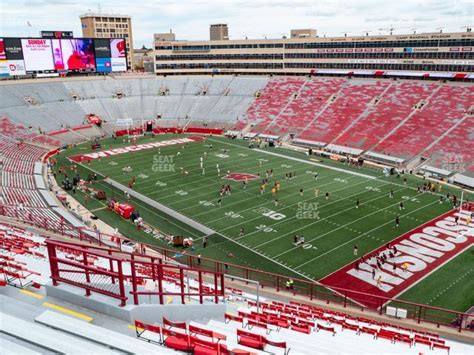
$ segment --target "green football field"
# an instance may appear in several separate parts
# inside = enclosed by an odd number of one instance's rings
[[[202,247],[203,234],[136,199],[131,200],[145,220],[166,233],[193,237],[195,245],[192,253],[228,261],[228,253],[232,253],[232,263],[311,280],[318,280],[354,260],[353,249],[356,244],[361,256],[453,208],[451,203],[439,203],[439,194],[419,194],[415,186],[422,184],[422,179],[411,175],[386,177],[381,170],[363,167],[359,168],[281,148],[248,149],[248,142],[223,138],[211,137],[207,141],[147,150],[94,160],[79,170],[83,178],[89,169],[125,185],[135,176],[136,182],[133,189],[216,231],[207,238],[207,248]],[[445,289],[433,276],[442,273],[457,278],[456,272],[467,273],[466,268],[451,267],[446,271],[447,266],[472,264],[472,253],[465,253],[468,257],[460,255],[408,291],[407,300],[465,311],[465,302],[451,302],[445,297],[436,297],[415,290],[428,286],[434,289]],[[107,211],[102,202],[93,200],[88,202],[87,208],[129,237],[155,244],[164,245],[161,241],[136,231],[132,224]],[[249,179],[245,189],[242,182],[225,179],[227,172],[253,174],[259,176],[256,180]],[[57,165],[68,165],[65,157],[90,152],[89,147],[80,146],[62,152]],[[93,183],[99,188],[123,200],[123,194],[100,179]],[[127,145],[127,141],[104,140],[101,150]],[[165,135],[155,138],[141,138],[139,144],[154,140],[166,140],[183,136]],[[459,287],[460,297],[467,281],[473,290],[474,283],[470,277],[462,286],[458,282],[450,288],[453,293]],[[265,192],[261,192],[262,179],[271,168],[274,176],[269,176]],[[229,184],[232,189],[231,194],[220,196],[221,184]],[[460,194],[458,189],[443,186],[440,194],[453,193]],[[304,236],[304,246],[294,246],[294,236]],[[273,195],[271,190],[276,181],[280,183],[280,190]],[[395,229],[395,217],[400,215],[400,227]],[[296,176],[290,180],[284,176],[290,171]],[[83,203],[83,196],[78,192],[75,197]],[[405,208],[400,211],[399,204],[402,200]],[[204,172],[200,166],[200,156],[203,160]],[[128,165],[132,171],[123,171]],[[389,198],[392,189],[394,197]]]

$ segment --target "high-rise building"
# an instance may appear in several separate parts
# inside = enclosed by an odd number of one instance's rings
[[[126,15],[94,13],[87,13],[80,16],[82,28],[83,37],[90,38],[125,38],[126,45],[127,67],[133,69],[133,41],[131,17]]]
[[[227,24],[211,24],[210,27],[210,40],[212,41],[227,40],[229,39],[228,32],[228,28]]]

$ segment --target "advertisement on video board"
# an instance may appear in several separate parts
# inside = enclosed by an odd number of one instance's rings
[[[51,40],[47,39],[21,39],[23,55],[27,72],[46,71],[54,71],[54,65],[52,53],[52,49]]]
[[[23,60],[23,56],[21,39],[19,38],[4,38],[4,43],[6,56],[8,60]]]
[[[126,52],[126,46],[125,39],[111,39],[111,57],[112,71],[127,71]]]

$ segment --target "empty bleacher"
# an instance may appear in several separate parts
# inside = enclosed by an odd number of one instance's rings
[[[317,78],[306,80],[294,99],[289,103],[274,122],[267,127],[267,130],[273,134],[292,133],[298,133],[310,124],[329,102],[332,96],[336,94],[345,83],[345,79],[329,78],[327,79]]]
[[[370,104],[387,88],[390,82],[380,81],[354,80],[346,84],[338,94],[336,98],[305,131],[301,136],[303,138],[322,142],[331,143],[344,129],[364,115],[365,112],[371,108]],[[348,145],[343,138],[336,144],[343,145]]]
[[[166,127],[192,125],[243,130],[246,126],[252,132],[263,133],[285,137],[291,132],[301,139],[382,153],[406,159],[421,154],[437,166],[442,165],[440,156],[450,151],[450,143],[458,137],[470,138],[469,130],[472,115],[462,121],[474,100],[474,88],[470,84],[357,78],[287,77],[183,76],[170,77],[116,78],[95,79],[85,78],[50,82],[3,83],[0,116],[6,117],[17,126],[13,129],[4,119],[0,121],[0,133],[8,130],[18,138],[57,146],[64,143],[72,143],[95,136],[96,131],[74,131],[75,127],[84,125],[85,114],[95,113],[108,122],[104,134],[120,128],[114,124],[117,119],[131,118],[138,126],[143,120],[161,118],[157,124]],[[469,138],[459,154],[469,165],[468,170],[473,169],[468,155],[473,147]],[[38,127],[43,131],[64,131],[53,137],[38,134]]]
[[[58,205],[52,205],[48,200],[43,197],[42,193],[48,194],[41,174],[42,166],[41,159],[47,150],[0,134],[0,149],[1,153],[0,178],[0,215],[21,220],[29,223],[59,230],[63,230],[68,226],[68,222],[61,216],[56,213],[50,208]],[[72,234],[76,235],[77,231],[68,229]],[[15,132],[13,136],[17,136]]]
[[[253,131],[255,132],[264,133],[268,133],[268,127],[272,122],[278,118],[282,111],[294,98],[303,85],[305,81],[301,78],[287,77],[283,77],[279,78],[276,78],[268,82],[266,87],[252,103],[246,113],[244,118],[246,122],[257,124]]]
[[[377,151],[388,152],[394,155],[403,156],[413,156],[418,154],[422,151],[460,120],[466,113],[474,101],[474,88],[471,86],[454,86],[449,84],[440,87],[436,94],[429,99],[425,106],[415,112],[405,124],[392,133],[389,137],[375,147]]]
[[[415,105],[428,98],[429,95],[437,88],[437,84],[429,84],[409,82],[396,82],[391,84],[387,91],[381,96],[376,104],[372,102],[372,107],[369,107],[367,114],[362,117],[344,134],[335,141],[336,144],[345,145],[352,147],[363,149],[368,149],[380,141],[399,124],[411,114],[414,112]]]

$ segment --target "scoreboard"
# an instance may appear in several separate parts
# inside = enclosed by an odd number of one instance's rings
[[[0,76],[15,76],[31,74],[41,74],[79,72],[85,73],[92,72],[121,72],[127,70],[125,38],[102,38],[98,39],[76,38],[66,38],[57,36],[61,38],[0,38]]]

